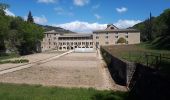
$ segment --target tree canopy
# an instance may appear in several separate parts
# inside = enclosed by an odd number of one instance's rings
[[[43,31],[44,31],[41,27],[31,22],[27,22],[25,21],[20,17],[16,17],[6,16],[4,10],[7,9],[8,6],[5,4],[0,3],[0,27],[0,53],[3,52],[13,52],[22,54],[26,54],[30,53],[37,52],[36,49],[37,50],[36,44],[42,40],[44,35],[43,36]],[[33,21],[33,20],[34,19],[30,20]]]

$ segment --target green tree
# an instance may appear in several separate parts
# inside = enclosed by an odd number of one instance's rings
[[[4,9],[5,11],[8,7],[9,9],[9,5],[4,3],[0,3],[0,15],[5,15]]]
[[[31,11],[29,11],[28,18],[27,17],[27,22],[34,23],[34,21]]]

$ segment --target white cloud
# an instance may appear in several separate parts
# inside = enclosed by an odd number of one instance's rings
[[[34,20],[35,23],[40,24],[46,24],[48,22],[47,18],[43,15],[39,17],[37,16],[33,16]],[[26,21],[27,20],[27,16],[24,16],[24,20]]]
[[[53,9],[57,12],[58,15],[65,15],[71,16],[75,15],[71,12],[67,11],[60,7],[57,7]]]
[[[38,0],[39,3],[55,3],[57,1],[55,0]]]
[[[98,20],[102,18],[100,15],[96,14],[93,15],[97,18],[95,19],[99,19]]]
[[[74,0],[74,5],[79,6],[83,6],[89,3],[91,1],[89,0]]]
[[[42,17],[34,16],[34,22],[40,24],[44,24],[48,22],[48,21],[44,15],[40,16]]]
[[[61,24],[54,24],[52,25],[58,27],[62,27],[62,28],[76,32],[81,32],[79,33],[85,32],[85,33],[94,31],[95,30],[101,30],[106,29],[107,25],[108,24],[100,24],[96,22],[97,23],[92,23],[80,21],[73,21],[73,22]],[[113,23],[114,25],[121,29],[125,29],[126,28],[131,27],[136,24],[142,22],[139,20],[118,20],[117,22]]]
[[[126,7],[122,7],[120,8],[116,8],[116,11],[120,13],[126,12],[128,9]]]
[[[59,25],[54,24],[53,26],[62,27],[62,28],[70,30],[76,32],[83,32],[87,33],[88,32],[92,32],[94,30],[102,30],[106,28],[107,24],[92,23],[85,22],[81,21],[73,21],[73,22],[62,24],[57,24]]]
[[[119,20],[115,23],[113,24],[119,28],[124,28],[122,29],[126,28],[131,27],[136,24],[142,22],[139,20],[120,20],[122,19]]]
[[[15,17],[15,14],[8,9],[6,9],[5,12],[6,15]]]

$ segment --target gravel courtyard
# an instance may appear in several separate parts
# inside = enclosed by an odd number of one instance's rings
[[[95,53],[73,53],[69,54],[53,60],[49,62],[35,66],[25,69],[14,72],[1,75],[0,76],[0,82],[11,83],[17,83],[24,84],[22,83],[29,84],[39,84],[47,86],[54,86],[73,87],[90,87],[98,89],[110,89],[121,90],[125,90],[125,88],[120,86],[117,86],[111,79],[109,73],[102,63],[102,61],[97,57],[99,56]]]

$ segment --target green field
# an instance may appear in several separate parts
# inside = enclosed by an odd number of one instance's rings
[[[124,100],[127,96],[127,92],[121,92],[105,91],[101,91],[90,88],[89,89],[83,88],[70,88],[52,87],[47,87],[39,85],[26,85],[24,84],[20,85],[14,84],[10,84],[0,83],[0,100]]]

